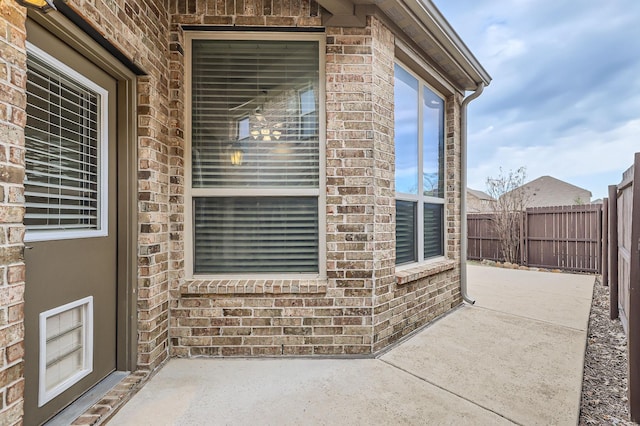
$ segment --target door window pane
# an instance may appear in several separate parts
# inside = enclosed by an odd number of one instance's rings
[[[35,49],[29,48],[27,56],[27,123],[25,129],[25,196],[26,212],[24,221],[29,239],[33,241],[35,235],[43,239],[71,232],[77,237],[79,231],[97,231],[103,227],[101,210],[105,207],[101,202],[102,166],[106,156],[101,153],[104,133],[101,112],[108,93],[79,76],[71,75],[65,71],[66,67],[56,64],[54,59],[43,53],[34,53]]]

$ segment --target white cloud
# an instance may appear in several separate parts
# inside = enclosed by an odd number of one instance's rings
[[[609,131],[597,133],[592,130],[583,130],[566,137],[559,138],[547,145],[518,146],[514,145],[502,145],[495,149],[489,157],[481,158],[470,153],[469,160],[469,186],[477,188],[485,188],[486,177],[498,175],[500,166],[505,170],[514,170],[522,166],[526,166],[528,178],[533,179],[547,174],[575,184],[579,181],[588,181],[588,177],[596,175],[609,181],[598,182],[598,186],[603,188],[610,184],[618,183],[618,176],[633,163],[633,156],[636,151],[640,151],[640,143],[637,138],[640,133],[640,119],[636,119]],[[481,147],[471,147],[475,151],[480,151]],[[599,188],[585,188],[594,191]]]
[[[483,44],[483,56],[490,59],[492,67],[497,67],[503,62],[522,55],[526,53],[526,47],[524,41],[514,36],[513,32],[506,24],[491,24],[486,30],[485,36],[486,40]]]
[[[578,7],[574,1],[542,0],[433,0],[493,78],[481,97],[469,105],[468,127],[469,155],[469,185],[484,189],[486,177],[497,175],[500,167],[509,170],[525,165],[530,179],[543,175],[551,175],[590,190],[598,197],[604,196],[607,185],[619,182],[622,172],[633,162],[633,153],[640,150],[640,72],[640,57],[638,53],[640,0],[581,0]]]

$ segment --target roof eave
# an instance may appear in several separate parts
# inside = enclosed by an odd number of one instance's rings
[[[395,0],[395,2],[403,2],[412,11],[422,24],[428,28],[433,36],[437,39],[448,53],[454,58],[456,62],[473,81],[473,87],[467,87],[466,90],[475,90],[481,82],[486,86],[491,83],[491,77],[463,41],[453,28],[433,3],[429,0]]]
[[[325,26],[364,26],[367,18],[363,15],[372,13],[371,6],[375,6],[396,24],[421,48],[429,54],[438,51],[437,60],[442,68],[447,71],[460,89],[465,90],[475,90],[480,84],[489,85],[491,81],[491,77],[440,12],[430,0],[315,0],[332,15],[325,18]]]

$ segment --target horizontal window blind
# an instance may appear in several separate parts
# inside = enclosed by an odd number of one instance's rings
[[[402,200],[396,200],[396,264],[402,264],[416,261],[416,243],[415,239],[416,229],[416,203]]]
[[[444,206],[441,204],[431,204],[425,203],[423,219],[424,223],[424,259],[440,256],[444,256],[443,238],[444,234],[443,223],[443,212]]]
[[[99,203],[100,166],[99,149],[100,125],[100,95],[47,64],[36,55],[27,54],[27,124],[25,130],[26,156],[25,194],[26,202],[25,224],[28,231],[92,230],[99,229],[100,220]]]
[[[199,274],[216,273],[271,272],[318,272],[318,199],[313,197],[293,198],[289,197],[218,197],[214,198],[195,198],[194,203],[194,237],[195,251],[194,272]]]
[[[317,188],[319,179],[319,142],[318,121],[315,114],[318,109],[319,62],[317,42],[222,40],[194,40],[192,46],[192,184],[194,188],[241,187],[304,187]]]

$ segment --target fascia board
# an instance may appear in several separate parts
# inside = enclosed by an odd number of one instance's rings
[[[490,84],[492,78],[471,52],[431,0],[316,0],[330,13],[341,14],[341,20],[336,22],[346,22],[344,12],[354,6],[353,12],[354,18],[359,6],[374,5],[394,22],[401,20],[408,23],[403,29],[414,42],[426,50],[429,45],[436,46],[441,52],[445,68],[456,69],[461,74],[458,83],[466,90],[475,90],[481,82],[486,86]],[[428,41],[425,46],[424,40]]]

